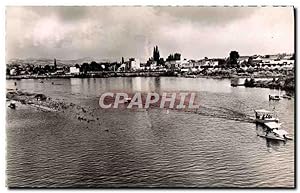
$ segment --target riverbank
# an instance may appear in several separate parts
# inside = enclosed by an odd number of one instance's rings
[[[289,91],[295,91],[295,78],[293,77],[280,77],[277,79],[273,78],[272,80],[255,80],[255,78],[251,78],[250,80],[246,79],[244,84],[246,88],[247,87],[257,87],[264,88],[279,89]]]
[[[172,71],[141,71],[139,72],[94,72],[75,74],[61,74],[41,75],[8,75],[7,74],[6,79],[42,79],[61,78],[67,78],[65,79],[72,78],[100,78],[119,77],[150,77],[169,76],[177,76],[177,73]]]
[[[90,122],[94,122],[100,118],[93,117],[92,111],[94,113],[94,109],[65,101],[63,99],[47,97],[46,95],[39,93],[33,93],[18,91],[8,91],[6,94],[7,102],[9,103],[13,101],[17,104],[16,106],[17,110],[19,106],[29,107],[45,112],[50,112],[63,113],[65,117],[66,116],[70,118],[77,119],[77,120],[89,123]]]
[[[72,78],[98,78],[121,77],[164,77],[164,76],[168,77],[172,76],[173,77],[199,78],[212,78],[217,79],[230,78],[228,79],[235,78],[276,78],[289,76],[293,76],[293,74],[288,75],[283,73],[268,73],[264,72],[256,73],[236,73],[229,71],[224,71],[227,73],[201,73],[197,72],[189,74],[177,71],[138,71],[122,72],[106,71],[101,72],[93,72],[74,74],[59,74],[37,75],[7,75],[5,79],[42,79],[63,78],[67,79]]]

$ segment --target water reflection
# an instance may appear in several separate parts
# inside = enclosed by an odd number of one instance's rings
[[[278,151],[279,149],[279,147],[280,145],[284,145],[288,142],[286,141],[281,141],[273,139],[266,138],[264,137],[260,137],[263,136],[266,134],[266,129],[268,129],[264,126],[258,123],[256,123],[256,128],[257,136],[262,139],[260,140],[265,140],[266,142],[266,148],[267,146],[269,153],[272,150]]]

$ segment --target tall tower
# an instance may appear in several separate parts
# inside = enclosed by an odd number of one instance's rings
[[[54,69],[57,69],[56,59],[54,57]]]

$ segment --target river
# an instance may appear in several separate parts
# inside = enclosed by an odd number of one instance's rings
[[[268,94],[278,94],[278,90],[259,88],[231,87],[229,79],[183,78],[171,77],[138,77],[130,78],[120,77],[118,78],[59,79],[37,80],[39,79],[7,80],[7,88],[14,88],[15,81],[19,90],[37,93],[42,93],[54,99],[81,105],[90,110],[93,117],[97,117],[97,121],[92,123],[82,122],[61,112],[44,112],[24,106],[15,110],[7,108],[7,183],[9,187],[294,187],[294,150],[295,144],[293,140],[285,142],[270,141],[256,135],[257,125],[245,120],[235,121],[236,114],[242,114],[246,117],[254,116],[253,109],[265,109],[274,110],[282,123],[284,128],[294,137],[294,98],[290,100],[268,101]],[[109,91],[138,92],[160,92],[185,91],[197,93],[197,99],[203,111],[199,113],[160,109],[151,109],[147,111],[119,110],[109,110],[105,111],[99,107],[98,103],[100,94]]]

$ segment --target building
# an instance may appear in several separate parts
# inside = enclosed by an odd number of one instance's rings
[[[10,75],[17,75],[17,72],[15,68],[14,68],[10,70]]]
[[[168,61],[164,64],[167,66],[168,66],[168,68],[172,69],[176,69],[181,68],[181,61],[179,60],[171,60],[173,61]]]
[[[125,71],[126,69],[126,63],[125,63],[121,64],[121,66],[116,70],[119,71]]]
[[[183,68],[193,68],[194,66],[195,65],[191,62],[193,61],[189,61],[185,59],[181,61],[180,67]]]
[[[70,67],[70,72],[69,70],[70,74],[79,74],[80,72],[80,68],[78,68],[74,66],[72,67]]]
[[[150,69],[156,69],[157,65],[157,62],[155,61],[151,61],[150,65]]]
[[[238,65],[239,63],[240,65],[244,63],[247,63],[249,59],[249,56],[240,56],[237,61],[238,61]]]
[[[200,59],[202,60],[195,61],[193,65],[195,67],[193,68],[199,69],[205,64],[205,60],[204,59]]]
[[[262,63],[264,60],[264,58],[260,56],[254,58],[253,57],[252,62],[256,64],[258,63]]]
[[[201,66],[209,67],[213,67],[218,66],[219,62],[216,60],[211,59],[209,60],[205,60],[203,65]]]
[[[180,71],[183,72],[188,72],[191,71],[187,68],[181,68]]]
[[[132,70],[136,70],[141,69],[140,60],[138,59],[132,58],[130,61],[130,69]]]
[[[54,59],[54,70],[58,69],[57,68],[57,65],[55,57]]]

